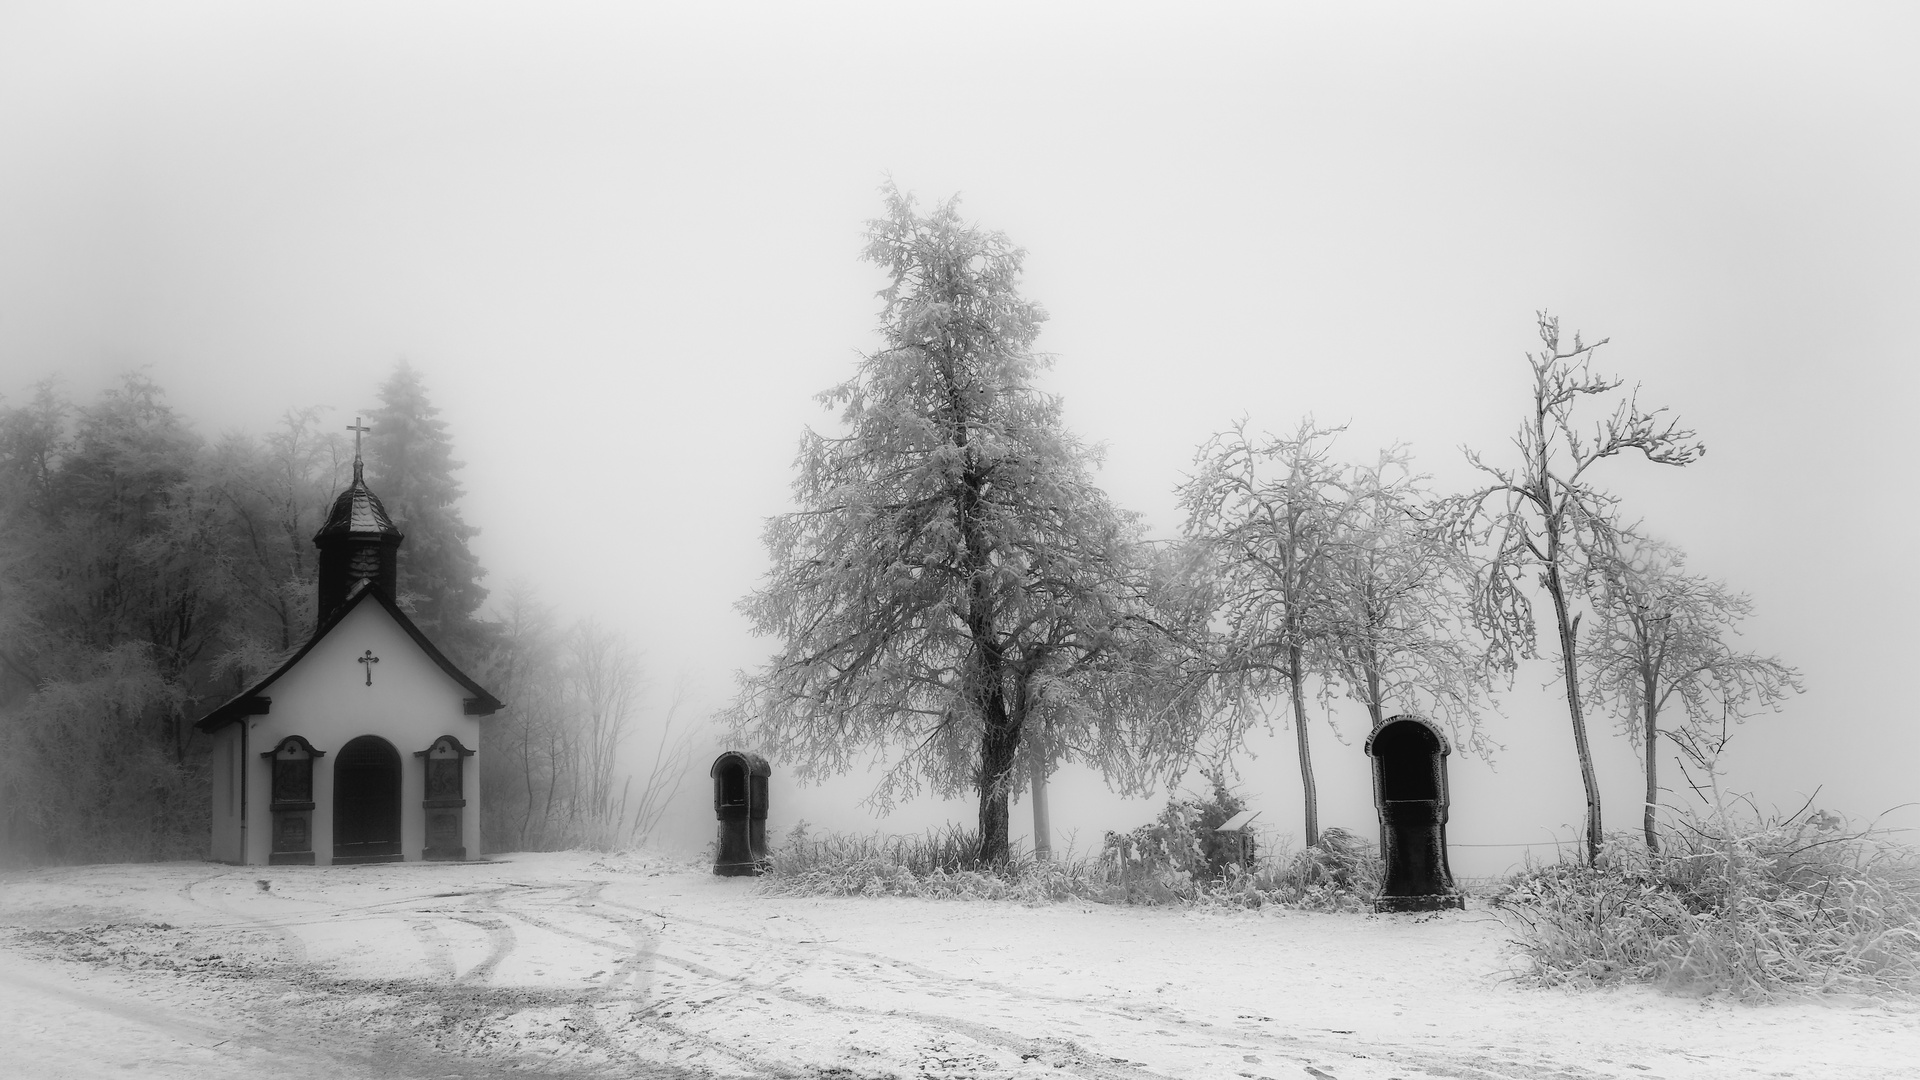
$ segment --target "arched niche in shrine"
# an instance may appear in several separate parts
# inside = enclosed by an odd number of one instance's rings
[[[442,735],[425,750],[416,752],[415,756],[423,759],[425,772],[424,781],[425,841],[422,858],[439,861],[456,861],[466,858],[462,821],[467,803],[464,782],[464,761],[476,752],[467,748],[454,735]]]
[[[313,865],[315,859],[312,844],[312,813],[314,806],[313,765],[327,752],[316,749],[302,735],[287,735],[273,748],[260,754],[271,763],[270,799],[271,847],[268,860],[270,865]]]

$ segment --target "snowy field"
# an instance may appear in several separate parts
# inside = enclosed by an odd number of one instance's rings
[[[1920,1009],[1859,1000],[1750,1006],[1630,989],[1572,992],[1518,985],[1504,927],[1487,912],[1378,916],[879,899],[778,898],[761,895],[751,879],[720,879],[683,864],[569,853],[508,856],[482,864],[235,868],[211,864],[117,865],[18,873],[0,878],[0,1074],[9,1077],[486,1077],[513,1076],[957,1078],[1389,1078],[1920,1077]]]

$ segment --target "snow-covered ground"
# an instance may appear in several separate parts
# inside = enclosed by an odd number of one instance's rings
[[[683,864],[572,853],[508,856],[485,864],[238,868],[206,864],[103,866],[14,874],[0,880],[0,1075],[11,1077],[490,1077],[510,1075],[900,1078],[1376,1078],[1920,1077],[1920,1010],[1860,1000],[1748,1006],[1639,989],[1547,991],[1517,984],[1503,926],[1487,912],[1381,916],[764,896],[752,879],[719,879]]]

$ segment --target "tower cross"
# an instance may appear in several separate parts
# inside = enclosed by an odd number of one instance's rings
[[[370,433],[370,427],[360,425],[360,417],[356,416],[354,425],[349,425],[347,429],[355,433],[355,460],[358,461],[361,457],[361,433]]]

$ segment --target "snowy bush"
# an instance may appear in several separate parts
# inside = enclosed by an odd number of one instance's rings
[[[1242,800],[1227,788],[1221,777],[1213,777],[1211,797],[1172,798],[1154,821],[1125,834],[1110,832],[1106,835],[1103,854],[1117,877],[1133,875],[1166,883],[1223,880],[1238,863],[1237,842],[1213,831],[1245,808]]]
[[[1043,902],[1088,895],[1087,860],[1038,861],[1027,852],[1016,852],[1003,866],[982,865],[976,835],[956,826],[918,836],[897,836],[832,834],[815,838],[802,821],[775,848],[761,886],[769,892],[794,895],[879,896],[892,895],[932,898],[1009,900]]]
[[[1195,812],[1197,800],[1175,801],[1152,823],[1127,834],[1110,833],[1099,857],[1076,857],[1071,851],[1047,861],[1017,849],[1006,863],[990,866],[980,863],[975,835],[956,826],[918,836],[844,835],[813,836],[802,821],[775,847],[762,889],[788,895],[890,896],[1041,903],[1072,900],[1147,905],[1178,904],[1244,908],[1276,907],[1326,911],[1369,911],[1381,877],[1379,861],[1370,845],[1344,829],[1328,829],[1319,847],[1278,859],[1250,872],[1222,858],[1217,872],[1204,836],[1194,823],[1219,808]]]
[[[1835,816],[1743,819],[1726,813],[1683,819],[1666,831],[1661,853],[1649,853],[1637,836],[1610,841],[1598,866],[1562,864],[1530,868],[1510,880],[1492,902],[1516,929],[1533,978],[1544,984],[1646,982],[1693,992],[1723,992],[1748,999],[1790,990],[1920,996],[1920,859],[1914,851],[1865,832],[1846,831]]]

